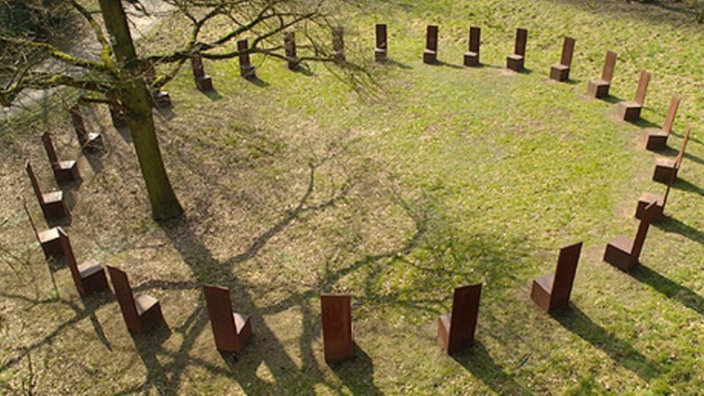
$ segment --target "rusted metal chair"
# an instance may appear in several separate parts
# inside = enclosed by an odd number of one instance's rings
[[[448,355],[459,352],[472,346],[475,336],[479,306],[481,293],[482,283],[459,287],[454,289],[452,312],[439,317],[438,324],[438,339]]]
[[[251,64],[248,43],[246,39],[237,41],[237,48],[240,53],[239,58],[240,73],[241,77],[250,80],[256,80],[257,76],[256,77],[255,67]]]
[[[649,128],[645,130],[646,138],[646,149],[654,151],[663,150],[667,145],[667,140],[671,131],[678,108],[681,100],[679,96],[673,95],[670,104],[666,118],[662,128]]]
[[[76,161],[72,160],[64,161],[59,160],[49,132],[45,132],[41,137],[43,145],[52,168],[53,173],[57,184],[72,183],[80,180],[80,176]]]
[[[602,73],[601,78],[597,80],[590,80],[588,84],[587,95],[596,98],[603,98],[608,96],[611,82],[613,78],[614,71],[617,58],[617,53],[610,50],[606,52],[604,67]]]
[[[438,39],[438,25],[428,25],[426,32],[426,47],[423,52],[423,63],[428,64],[433,64],[437,63]]]
[[[520,72],[524,70],[524,64],[526,52],[526,48],[528,35],[528,31],[522,28],[518,28],[516,32],[515,46],[513,54],[507,57],[507,68],[516,72]]]
[[[634,100],[619,102],[618,107],[619,117],[625,121],[636,121],[640,119],[641,110],[643,108],[648,86],[651,76],[651,74],[645,70],[641,71],[641,72]]]
[[[196,84],[198,90],[205,93],[210,92],[214,90],[212,82],[212,77],[206,74],[204,68],[202,57],[196,53],[191,58],[191,64],[192,70]]]
[[[463,60],[463,64],[468,67],[476,67],[480,65],[480,53],[481,29],[478,27],[470,27],[469,33],[468,50],[464,55]]]
[[[153,297],[142,293],[134,296],[127,275],[124,271],[111,266],[107,266],[115,293],[125,322],[129,330],[133,332],[144,332],[164,321],[159,301]]]
[[[23,207],[37,240],[40,244],[46,259],[60,259],[66,256],[61,239],[66,237],[64,232],[60,232],[61,227],[53,227],[39,232],[30,214],[25,202],[23,201]]]
[[[57,230],[61,235],[61,240],[62,248],[66,255],[66,260],[72,275],[75,285],[81,296],[87,296],[94,293],[99,292],[108,288],[106,275],[102,266],[96,261],[92,259],[87,260],[79,265],[77,264],[68,235],[61,229]]]
[[[344,31],[343,27],[337,26],[332,28],[332,55],[335,62],[341,63],[345,61],[344,42]]]
[[[81,146],[82,151],[92,153],[102,151],[104,148],[102,137],[99,133],[88,133],[80,108],[80,104],[77,103],[69,109],[69,112],[76,135]]]
[[[653,217],[657,210],[655,202],[651,202],[645,209],[640,222],[638,230],[634,239],[623,236],[617,236],[608,243],[605,251],[603,260],[608,263],[613,265],[622,270],[627,271],[639,264],[639,258],[642,251],[649,227]]]
[[[236,353],[241,351],[249,339],[252,335],[252,328],[249,316],[233,312],[231,298],[228,289],[220,287],[208,285],[204,285],[203,290],[209,317],[217,349],[225,352]]]
[[[660,195],[647,192],[642,193],[637,204],[635,216],[637,219],[641,219],[644,215],[646,207],[652,203],[655,203],[655,207],[653,216],[651,220],[652,222],[656,222],[664,217],[664,211],[671,189],[673,183],[674,183],[676,172],[671,172],[664,195]]]
[[[676,181],[678,172],[681,167],[687,144],[690,138],[691,130],[691,126],[688,126],[679,153],[675,159],[661,158],[656,159],[656,164],[654,170],[652,180],[663,183],[667,183]]]
[[[45,193],[42,193],[32,167],[30,161],[26,161],[26,171],[30,179],[31,184],[36,197],[39,203],[45,218],[47,222],[65,219],[70,219],[71,215],[62,190]]]
[[[568,306],[571,293],[582,246],[582,242],[561,248],[555,272],[541,276],[533,281],[531,293],[531,298],[541,309],[547,313],[551,313],[564,307]]]
[[[575,43],[575,39],[570,37],[565,37],[564,39],[561,58],[560,63],[551,66],[550,79],[562,82],[568,80],[574,51]]]
[[[321,295],[321,308],[324,351],[325,361],[329,363],[343,361],[352,359],[354,353],[353,328],[351,314],[351,300],[349,295]]]
[[[375,24],[375,42],[376,40],[375,53],[374,58],[376,63],[383,63],[388,60],[387,53],[387,24]]]

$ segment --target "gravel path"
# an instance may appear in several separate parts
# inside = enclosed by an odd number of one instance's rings
[[[145,15],[141,13],[135,12],[131,6],[125,5],[130,23],[130,29],[134,40],[138,40],[147,35],[155,28],[160,17],[172,10],[170,5],[160,0],[141,0],[149,15]],[[0,119],[7,120],[24,109],[46,101],[57,88],[48,90],[25,90],[16,98],[11,107],[4,107],[0,106]],[[100,51],[100,45],[89,31],[89,35],[81,40],[71,49],[67,51],[70,54],[87,58],[97,58],[96,54]],[[56,72],[65,72],[71,75],[76,75],[84,72],[82,69],[68,67],[64,64],[53,59],[50,59],[45,62],[44,69]]]

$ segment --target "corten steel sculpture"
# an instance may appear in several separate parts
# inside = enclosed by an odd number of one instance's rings
[[[287,61],[287,65],[288,69],[294,71],[298,69],[300,63],[300,59],[298,58],[297,53],[295,38],[295,32],[286,32],[283,37],[284,41],[284,46],[285,54]]]
[[[655,202],[651,202],[645,209],[639,225],[637,233],[634,239],[623,236],[618,236],[610,241],[607,245],[604,255],[603,260],[608,263],[624,271],[628,271],[635,266],[639,265],[639,257],[642,251],[650,223],[657,210]]]
[[[203,290],[209,317],[217,349],[225,352],[234,353],[240,352],[252,335],[252,328],[249,316],[233,312],[231,298],[228,289],[209,285],[204,285]]]
[[[468,67],[476,67],[480,65],[480,55],[481,29],[478,27],[470,27],[469,33],[468,50],[464,55],[464,65]]]
[[[560,63],[552,66],[551,65],[550,78],[551,79],[562,82],[568,80],[574,51],[575,43],[575,39],[570,37],[565,37],[564,39],[561,58]]]
[[[202,58],[199,54],[195,54],[190,58],[192,71],[196,85],[196,88],[200,91],[205,93],[210,92],[214,90],[212,82],[212,77],[206,74],[204,68]]]
[[[125,322],[129,330],[133,332],[144,332],[164,321],[160,305],[158,300],[146,294],[139,294],[134,296],[126,274],[125,272],[111,266],[107,266],[115,293]]]
[[[255,71],[255,67],[251,64],[248,49],[248,41],[246,39],[237,41],[237,49],[241,52],[239,56],[240,75],[244,78],[250,80],[256,80],[257,77]]]
[[[37,240],[40,244],[46,259],[60,259],[66,256],[61,239],[66,237],[64,232],[60,232],[61,227],[54,227],[41,231],[38,230],[30,214],[25,202],[23,201],[23,207]]]
[[[437,63],[438,39],[438,25],[428,25],[426,33],[426,47],[423,52],[423,63],[428,64],[433,64]]]
[[[626,121],[635,121],[639,120],[641,111],[643,107],[649,82],[651,77],[650,73],[644,70],[643,70],[640,75],[639,81],[636,93],[633,101],[626,101],[618,103],[618,111],[620,118]]]
[[[79,180],[80,176],[76,161],[71,160],[67,161],[59,161],[50,134],[46,131],[41,137],[43,145],[52,168],[53,173],[57,184],[71,183]]]
[[[383,63],[388,60],[387,53],[387,24],[375,24],[375,36],[376,42],[374,58],[376,63]]]
[[[541,309],[547,313],[551,313],[561,308],[568,306],[571,293],[582,246],[582,241],[575,244],[561,248],[555,273],[546,274],[534,280],[532,285],[531,298]]]
[[[672,182],[676,181],[678,172],[681,166],[687,145],[691,132],[691,126],[688,126],[679,152],[677,156],[674,160],[667,158],[660,158],[656,159],[656,163],[653,175],[653,181],[664,183],[668,183],[672,178]]]
[[[147,84],[150,88],[150,92],[154,105],[158,108],[167,108],[171,107],[171,101],[169,93],[160,89],[162,88],[154,85],[156,78],[156,74],[155,65],[152,63],[146,68],[144,76]]]
[[[651,128],[645,130],[646,136],[646,149],[649,150],[656,151],[665,149],[667,145],[667,140],[672,129],[674,121],[681,100],[677,95],[673,95],[663,127],[661,129]]]
[[[344,29],[338,26],[332,28],[332,55],[335,62],[340,63],[345,62],[344,45]]]
[[[439,317],[438,324],[438,340],[449,355],[471,347],[474,341],[479,307],[481,293],[482,283],[459,287],[454,289],[452,312]]]
[[[516,72],[520,72],[524,70],[524,64],[525,58],[528,33],[527,29],[519,28],[516,32],[516,36],[514,52],[513,54],[507,57],[507,68]]]
[[[122,111],[119,104],[117,94],[113,91],[109,91],[106,95],[108,99],[108,105],[112,123],[116,129],[120,129],[127,128],[127,124]]]
[[[635,217],[638,219],[642,219],[644,215],[646,207],[651,203],[655,202],[655,212],[650,222],[656,222],[664,217],[664,209],[675,178],[675,173],[673,172],[670,176],[664,195],[660,195],[644,192],[639,199],[636,209]]]
[[[66,254],[67,263],[71,272],[74,283],[80,295],[84,297],[97,292],[107,289],[107,280],[105,272],[102,266],[96,261],[92,259],[87,260],[80,265],[77,264],[68,236],[61,228],[58,233],[62,234],[60,240],[62,244],[62,248]]]
[[[47,222],[65,219],[70,220],[71,215],[67,204],[64,198],[63,190],[55,191],[46,193],[42,193],[35,175],[32,168],[31,164],[28,160],[26,163],[26,171],[30,179],[31,184],[36,197],[39,203],[45,218]]]
[[[349,295],[321,295],[322,328],[323,334],[324,351],[325,361],[329,363],[353,359],[354,344],[353,337],[353,328],[351,316],[351,300]]]
[[[590,80],[588,84],[587,95],[596,98],[603,98],[608,96],[617,58],[617,53],[613,51],[607,51],[606,54],[604,67],[602,72],[601,79],[595,80]]]
[[[89,133],[87,131],[83,117],[82,117],[79,104],[76,104],[69,109],[70,117],[79,142],[81,146],[82,151],[87,152],[95,152],[100,151],[104,148],[101,135],[93,132]]]

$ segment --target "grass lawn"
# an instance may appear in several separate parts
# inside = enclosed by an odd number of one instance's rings
[[[0,211],[0,386],[4,394],[361,394],[698,394],[704,387],[704,83],[704,27],[678,8],[622,2],[541,0],[397,1],[343,10],[347,58],[370,72],[354,90],[323,65],[312,64],[303,72],[291,72],[275,60],[253,57],[260,83],[239,79],[237,62],[204,63],[218,94],[206,96],[195,90],[190,70],[185,69],[168,88],[174,103],[173,112],[156,114],[169,175],[186,210],[184,219],[164,224],[153,223],[130,141],[111,127],[104,108],[84,109],[91,129],[102,131],[108,149],[100,158],[80,156],[61,94],[51,101],[51,111],[2,124],[2,203]],[[144,336],[128,333],[112,292],[80,300],[66,265],[45,262],[17,196],[25,198],[36,223],[45,226],[21,164],[31,157],[43,187],[54,184],[38,136],[46,129],[54,134],[60,157],[77,159],[84,181],[74,192],[73,222],[67,229],[79,261],[90,257],[126,270],[135,289],[159,298],[168,325]],[[639,267],[626,274],[601,261],[606,243],[618,234],[634,237],[638,222],[632,217],[641,192],[664,193],[664,185],[650,181],[656,157],[675,157],[687,125],[693,126],[691,142],[665,210],[667,218],[651,227]],[[254,337],[238,356],[220,355],[214,346],[201,289],[204,282],[229,287],[236,311],[252,315]],[[447,357],[436,341],[437,316],[450,311],[454,286],[484,282],[475,346],[467,353]],[[328,292],[351,294],[356,345],[355,360],[330,367],[323,361],[319,295]],[[529,297],[532,279],[554,270],[559,247],[584,241],[570,309],[551,317],[538,310]],[[643,128],[661,126],[672,94],[683,98],[666,151],[657,155],[644,149]],[[617,120],[615,102],[632,99],[641,69],[653,72],[641,121],[634,124]],[[585,96],[587,81],[599,77],[606,49],[619,53],[610,99],[596,101]],[[548,81],[549,66],[559,60],[564,34],[577,39],[570,82]],[[505,71],[517,26],[529,29],[525,74]],[[482,27],[481,69],[461,67],[470,24]],[[439,66],[421,63],[426,24],[440,25]],[[388,23],[390,64],[373,65],[374,23]],[[162,45],[179,23],[167,19],[152,45]]]

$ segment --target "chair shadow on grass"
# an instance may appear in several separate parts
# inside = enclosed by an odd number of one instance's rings
[[[270,86],[271,85],[267,82],[261,79],[257,76],[250,78],[246,78],[246,81],[260,88],[265,88]]]
[[[452,358],[460,364],[474,376],[480,380],[488,387],[499,395],[517,395],[530,394],[530,391],[516,382],[512,375],[505,372],[494,360],[488,352],[484,345],[479,340],[475,340],[473,346],[465,352],[452,355]]]
[[[637,120],[629,121],[625,121],[627,122],[638,127],[643,129],[648,128],[660,128],[661,126],[653,122],[648,120],[641,117],[640,116]]]
[[[702,164],[704,164],[704,159],[703,159],[691,154],[692,153],[685,152],[683,157],[687,159],[687,161],[691,161],[701,165]]]
[[[354,358],[350,361],[329,364],[330,367],[349,390],[352,394],[359,395],[381,395],[383,394],[373,382],[374,376],[374,369],[373,362],[370,356],[355,343],[354,346]]]
[[[214,101],[222,99],[223,96],[216,90],[218,89],[212,88],[214,89],[210,90],[203,92],[204,93],[202,94],[213,101]]]
[[[653,225],[667,232],[676,233],[704,245],[704,232],[689,225],[685,223],[678,219],[669,216],[665,216],[663,220],[652,224]]]
[[[601,350],[605,353],[616,363],[631,371],[647,382],[660,375],[662,369],[653,361],[649,359],[626,342],[620,339],[615,335],[594,322],[578,308],[572,304],[569,309],[563,310],[552,315],[552,317],[568,330],[574,333],[595,347]]]
[[[604,97],[596,99],[597,100],[602,100],[608,103],[612,104],[616,104],[620,102],[624,101],[624,99],[620,97],[613,95],[609,94]]]
[[[685,179],[678,177],[674,184],[672,186],[673,188],[681,191],[694,193],[700,195],[704,195],[704,188],[697,186]]]
[[[136,351],[143,363],[147,371],[146,379],[139,389],[142,393],[148,393],[149,389],[155,388],[158,395],[173,395],[177,394],[178,384],[172,383],[167,375],[168,369],[163,366],[159,361],[157,354],[162,351],[162,344],[170,337],[172,332],[165,321],[144,333],[137,333],[129,332],[134,342]]]
[[[660,293],[671,299],[676,300],[688,308],[704,316],[704,298],[690,289],[679,284],[669,279],[655,271],[647,267],[640,265],[628,273],[635,279],[643,283],[648,285]]]

